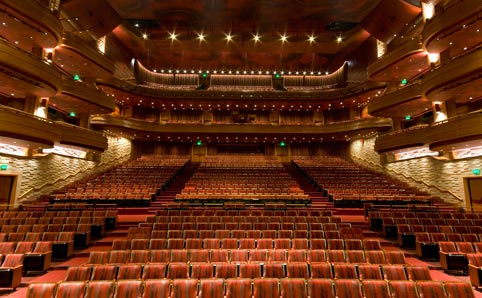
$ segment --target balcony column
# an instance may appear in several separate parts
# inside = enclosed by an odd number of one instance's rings
[[[35,96],[28,96],[25,98],[24,111],[32,114],[42,118],[47,118],[48,116],[48,110],[47,112],[49,98],[39,98]]]
[[[457,116],[458,114],[456,105],[455,100],[451,99],[445,102],[446,114],[448,118],[452,118]]]
[[[206,125],[208,125],[212,124],[213,120],[213,114],[212,110],[204,110],[202,116],[202,123]]]
[[[272,125],[279,125],[280,123],[280,115],[279,111],[271,111],[269,115],[269,120],[271,124]]]
[[[434,117],[434,123],[446,120],[447,118],[447,110],[445,102],[434,102],[433,101],[432,106]]]
[[[400,118],[396,117],[394,117],[392,118],[393,126],[393,131],[398,131],[402,129]]]
[[[313,121],[315,124],[316,125],[320,125],[320,126],[324,125],[324,113],[319,111],[315,111],[313,114]]]
[[[77,116],[79,116],[79,126],[85,128],[90,128],[90,116],[87,114],[82,114]]]

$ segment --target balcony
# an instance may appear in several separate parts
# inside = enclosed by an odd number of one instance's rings
[[[91,126],[101,129],[125,132],[127,135],[132,134],[142,138],[142,135],[153,135],[158,134],[165,138],[168,135],[194,135],[192,136],[221,134],[232,135],[251,135],[274,136],[283,136],[287,135],[294,136],[324,136],[341,135],[344,140],[344,135],[353,135],[359,132],[368,130],[385,131],[392,127],[391,119],[383,118],[370,118],[333,123],[322,126],[310,125],[286,125],[276,126],[261,124],[214,124],[208,125],[187,123],[185,124],[158,124],[141,120],[127,119],[106,115],[97,115],[92,117],[91,122]]]
[[[50,48],[56,47],[60,41],[63,29],[60,21],[57,15],[46,6],[35,0],[23,0],[19,1],[0,1],[0,14],[3,23],[2,30],[2,37],[10,41],[15,41],[17,46],[29,52],[35,47]]]
[[[376,139],[374,148],[377,153],[382,153],[394,150],[398,150],[408,148],[422,146],[423,144],[423,137],[428,125],[424,126],[418,126],[400,131],[395,132],[388,134],[380,136]]]
[[[431,150],[439,150],[443,149],[446,151],[452,151],[448,148],[452,148],[454,144],[460,143],[464,143],[468,144],[474,142],[480,146],[480,141],[482,141],[482,112],[476,112],[449,119],[432,124],[431,126],[424,135],[424,140],[426,144],[429,144]]]
[[[60,144],[65,145],[75,146],[102,152],[106,150],[108,146],[107,142],[107,138],[101,133],[96,132],[91,130],[61,122],[55,122],[60,132]]]
[[[82,39],[78,37],[73,33],[65,32],[60,46],[55,49],[54,54],[54,63],[70,74],[77,74],[82,78],[93,78],[106,79],[112,77],[115,69],[114,62],[109,58],[95,48],[95,46],[89,44]]]
[[[431,101],[445,101],[453,98],[457,103],[465,103],[473,98],[477,98],[482,96],[482,47],[479,47],[461,56],[455,57],[443,64],[439,67],[425,74],[422,83],[422,95]]]
[[[482,12],[482,5],[480,5],[480,0],[465,0],[463,1],[452,1],[453,3],[442,12],[436,15],[430,20],[426,24],[422,33],[422,37],[423,43],[428,52],[435,53],[441,53],[450,47],[450,56],[457,56],[463,53],[464,48],[472,48],[482,42],[482,34],[479,30],[482,25],[482,20],[480,16]]]
[[[368,105],[368,113],[373,116],[384,117],[388,116],[402,118],[408,115],[415,116],[426,112],[426,110],[431,109],[431,103],[422,97],[421,92],[421,80],[406,86],[372,99]]]
[[[406,42],[398,47],[382,56],[372,64],[367,67],[367,71],[369,79],[375,81],[400,81],[404,78],[409,79],[415,78],[428,69],[429,65],[428,61],[427,54],[423,49],[421,41],[417,38]]]
[[[115,99],[106,95],[92,85],[74,81],[70,78],[64,77],[63,82],[63,87],[60,93],[50,99],[49,103],[55,105],[56,108],[65,111],[72,111],[78,114],[95,114],[110,113],[114,111],[115,107]]]
[[[41,97],[49,97],[57,93],[61,88],[62,84],[60,72],[50,63],[19,48],[0,38],[0,80],[2,83],[0,86],[0,93],[11,95],[13,97],[25,97],[31,95]]]
[[[482,112],[480,111],[448,119],[440,122],[434,123],[429,126],[420,126],[392,133],[378,137],[375,143],[375,150],[379,153],[395,150],[428,145],[432,151],[441,151],[450,152],[454,150],[470,148],[471,147],[480,147],[482,139]]]
[[[30,148],[51,148],[55,145],[67,145],[100,151],[104,151],[107,147],[107,139],[100,133],[94,131],[60,122],[56,122],[43,118],[41,118],[25,112],[7,107],[1,105],[0,110],[0,137],[17,140],[21,143]]]

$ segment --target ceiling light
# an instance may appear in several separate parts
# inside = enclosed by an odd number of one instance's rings
[[[205,41],[206,34],[205,36],[202,32],[200,33],[199,33],[197,38],[200,42]]]
[[[284,43],[288,41],[288,36],[285,34],[281,35],[280,36],[280,40],[283,44]]]
[[[312,43],[316,41],[316,36],[312,35],[308,36],[308,40],[311,44]]]
[[[178,36],[174,31],[172,32],[167,33],[169,34],[169,40],[170,38],[172,42],[173,41],[177,40],[177,36]]]
[[[226,34],[225,35],[225,39],[228,43],[233,41],[233,37],[235,36],[230,34],[232,33],[228,33]]]
[[[261,36],[258,34],[253,34],[253,40],[255,43],[260,42],[260,40]]]

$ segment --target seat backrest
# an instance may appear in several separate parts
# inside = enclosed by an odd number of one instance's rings
[[[267,278],[284,278],[286,277],[285,268],[285,264],[281,263],[267,263],[269,264],[264,264],[263,269],[263,276]]]
[[[244,264],[239,264],[239,277],[242,278],[249,278],[253,279],[254,278],[258,278],[262,277],[262,273],[261,264],[253,263],[242,263]]]
[[[26,296],[28,298],[39,298],[50,297],[54,297],[54,294],[57,287],[57,283],[47,283],[43,282],[45,283],[33,283],[29,284]]]
[[[38,241],[40,242],[36,242],[35,247],[33,251],[35,253],[44,253],[51,252],[52,250],[52,242],[48,241]]]
[[[201,298],[224,298],[224,279],[202,279],[200,280],[198,297]]]
[[[159,264],[146,264],[143,266],[142,275],[142,280],[155,279],[161,279],[166,277],[167,264],[157,263]]]
[[[167,278],[172,279],[177,279],[188,278],[189,276],[189,268],[187,264],[185,263],[171,263],[168,265],[167,272]]]
[[[238,275],[237,271],[238,269],[237,265],[232,263],[226,263],[219,263],[215,264],[215,277],[218,278],[226,279],[231,278],[236,278]]]
[[[122,265],[118,266],[117,275],[117,280],[132,279],[140,279],[141,277],[142,266],[139,264],[124,264],[126,265]]]
[[[99,280],[97,281],[106,280],[113,280],[116,278],[116,274],[117,268],[115,265],[96,265],[98,266],[94,266],[92,272],[91,276],[91,280]]]
[[[335,279],[334,283],[335,287],[335,292],[338,298],[339,297],[362,298],[363,298],[363,296],[360,283],[358,279]]]
[[[172,289],[171,298],[193,297],[196,297],[197,291],[197,279],[175,279],[172,283]]]
[[[444,288],[443,282],[439,281],[417,281],[416,283],[418,294],[419,292],[420,297],[429,298],[445,298],[448,296],[447,295]]]
[[[86,282],[62,282],[58,284],[57,291],[56,290],[55,298],[80,298],[84,297],[84,294],[86,286]]]
[[[449,298],[456,298],[460,297],[473,298],[475,297],[473,288],[469,282],[457,281],[445,281],[444,284],[447,294]]]
[[[189,260],[189,251],[185,249],[174,249],[176,250],[171,250],[170,258],[170,262],[183,262],[187,263]]]
[[[439,244],[440,252],[450,253],[453,252],[457,252],[457,249],[455,243],[451,241],[440,241]]]
[[[384,278],[384,279],[392,281],[393,280],[407,280],[407,276],[405,271],[405,267],[401,265],[384,265],[386,266],[382,266],[382,270]]]
[[[13,242],[0,242],[0,254],[4,254],[2,255],[13,253],[15,249],[15,243]]]
[[[287,278],[289,279],[284,279],[280,280],[281,296],[282,298],[297,297],[307,297],[307,291],[304,278]]]
[[[253,282],[254,294],[254,298],[275,297],[280,297],[279,286],[279,282],[277,278],[255,278]]]
[[[193,263],[195,264],[191,264],[191,275],[190,277],[195,279],[212,278],[214,277],[214,268],[212,264],[206,263]]]
[[[19,266],[23,266],[24,254],[22,253],[20,254],[8,254],[6,255],[1,267],[4,268],[14,268]]]
[[[86,281],[90,280],[92,269],[92,267],[86,266],[77,266],[73,267],[68,267],[65,279],[63,280],[68,281]]]
[[[170,297],[170,293],[171,285],[169,280],[163,279],[146,279],[145,282],[142,298],[168,298]]]
[[[380,280],[384,279],[383,278],[381,271],[380,265],[364,264],[359,264],[357,268],[358,270],[358,275],[360,280],[373,279]]]
[[[211,263],[228,262],[229,262],[230,255],[229,257],[229,251],[226,249],[214,249],[209,251],[209,258],[211,262]],[[244,251],[246,250],[242,250],[240,251]]]
[[[309,274],[308,263],[304,262],[288,262],[286,265],[286,274],[288,278],[302,278],[306,279],[309,278]]]
[[[108,298],[113,297],[114,293],[114,288],[115,284],[113,281],[107,280],[99,280],[97,281],[92,281],[88,282],[84,298],[94,298],[103,297]]]
[[[400,251],[386,251],[385,253],[385,257],[388,264],[406,264],[405,256],[404,252]]]
[[[350,264],[338,263],[333,265],[335,279],[358,279],[356,268],[354,264]]]
[[[28,253],[33,251],[35,244],[34,242],[29,242],[23,241],[17,243],[14,253],[23,254]]]
[[[458,242],[454,243],[456,244],[457,251],[463,253],[475,253],[474,247],[473,246],[471,242]]]
[[[308,295],[309,297],[330,298],[336,298],[334,290],[333,280],[328,278],[313,278],[307,280],[307,287]]]
[[[366,251],[366,253],[365,255],[367,259],[367,262],[371,264],[387,264],[384,251],[380,250],[374,250],[372,251]]]
[[[107,251],[91,251],[89,255],[89,258],[87,262],[89,264],[104,264],[108,263],[109,257],[109,252]]]
[[[389,298],[391,297],[389,291],[388,283],[384,280],[364,280],[362,281],[362,285],[363,293],[365,298]]]
[[[142,288],[142,281],[140,280],[121,280],[116,283],[114,298],[137,298],[141,296]]]
[[[310,266],[311,277],[314,278],[333,278],[333,274],[332,265],[328,263],[324,262],[325,263],[311,263]]]
[[[251,279],[247,278],[233,279],[230,278],[226,280],[226,298],[252,298],[252,288]]]
[[[406,269],[409,281],[410,280],[415,281],[432,280],[432,279],[429,268],[425,266],[407,266]]]

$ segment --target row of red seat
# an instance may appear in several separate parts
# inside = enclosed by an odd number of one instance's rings
[[[114,239],[112,246],[112,250],[119,250],[156,249],[217,249],[221,248],[228,249],[336,249],[359,250],[381,250],[382,248],[379,241],[375,239],[341,239],[325,239],[321,238],[317,239],[297,238],[290,239],[288,238],[280,238],[276,239],[270,238],[264,238],[260,239],[252,238],[184,238],[160,238],[140,239],[136,238],[131,240],[127,239]]]
[[[250,298],[273,297],[290,298],[288,297],[307,298],[321,297],[332,298],[340,297],[361,298],[418,297],[446,297],[451,298],[460,297],[473,298],[474,294],[469,283],[457,281],[442,282],[438,281],[399,281],[367,280],[360,281],[353,279],[338,279],[316,278],[311,279],[289,278],[284,279],[270,278],[257,278],[253,279],[243,278],[237,278],[217,279],[177,279],[172,281],[165,279],[150,279],[145,281],[137,280],[101,281],[89,281],[33,284],[29,285],[26,298],[43,297],[93,297],[98,293],[103,293],[104,297],[125,298],[151,297],[162,298],[174,297],[203,298],[223,297],[228,298]]]
[[[210,249],[211,250],[203,249],[144,249],[142,250],[123,250],[101,251],[91,251],[87,264],[92,265],[106,264],[145,263],[228,263],[236,264],[245,263],[294,263],[298,262],[309,263],[327,263],[380,264],[406,264],[406,260],[403,252],[399,251],[394,251],[372,250],[368,251],[360,250],[344,250],[316,249],[312,250],[294,249]]]
[[[300,229],[311,229],[307,224],[319,223],[321,224],[341,224],[341,217],[329,216],[288,216],[290,215],[282,216],[258,216],[250,215],[246,216],[238,215],[233,216],[225,215],[224,216],[218,215],[207,216],[205,215],[196,216],[148,216],[145,220],[149,223],[181,223],[186,224],[191,223],[247,223],[254,224],[259,223],[263,224],[273,223],[284,224],[286,223],[289,229],[293,229],[296,227],[292,224],[296,224]],[[324,230],[326,225],[320,225],[318,229]],[[281,228],[281,226],[273,226],[273,228]]]
[[[170,217],[175,216],[192,216],[196,217],[200,216],[231,217],[237,216],[246,217],[286,217],[329,217],[333,216],[333,211],[325,209],[301,208],[295,208],[276,210],[271,210],[254,208],[232,209],[222,209],[214,207],[206,208],[205,207],[199,208],[193,207],[195,208],[183,209],[164,209],[156,210],[155,216],[166,216]]]

